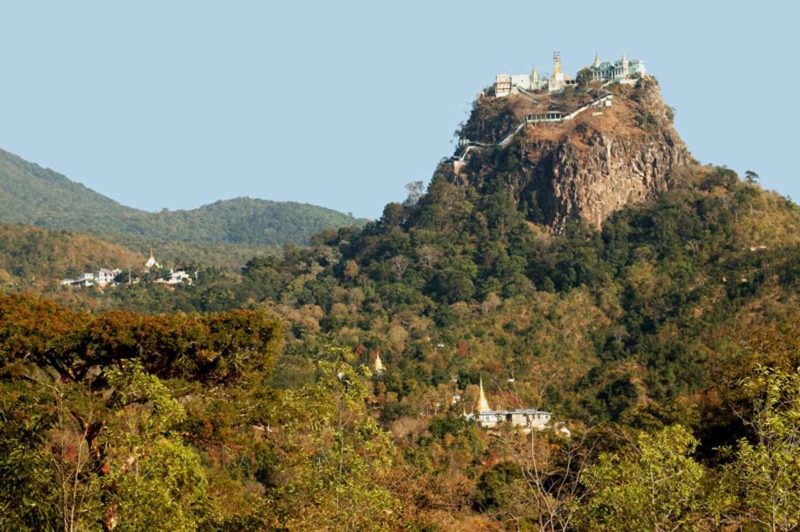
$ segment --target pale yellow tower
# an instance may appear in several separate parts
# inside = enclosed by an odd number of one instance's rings
[[[479,382],[479,396],[477,405],[477,409],[478,413],[486,412],[491,410],[485,395],[484,390],[482,383],[482,377]]]
[[[552,77],[556,80],[561,73],[562,75],[562,70],[560,56],[560,52],[556,51],[554,54],[554,61]]]

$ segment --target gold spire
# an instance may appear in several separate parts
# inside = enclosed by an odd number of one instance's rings
[[[482,376],[479,382],[479,397],[478,401],[477,406],[478,413],[486,412],[491,410],[485,395],[482,383]]]
[[[601,63],[599,53],[596,52],[596,53],[593,65],[595,67],[599,67]]]
[[[554,53],[554,57],[553,76],[562,72],[561,65],[560,54],[561,53],[557,51],[555,52]]]
[[[376,357],[374,363],[374,370],[376,374],[381,374],[385,372],[385,368],[380,357],[379,353],[380,352],[376,353]]]

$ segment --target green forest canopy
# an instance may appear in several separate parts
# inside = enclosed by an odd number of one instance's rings
[[[308,242],[313,235],[325,229],[351,225],[361,225],[364,221],[334,210],[307,204],[243,198],[220,201],[191,210],[147,212],[124,206],[51,170],[43,168],[0,149],[0,223],[35,225],[55,229],[64,229],[99,234],[104,238],[116,241],[127,238],[145,238],[193,243],[274,246],[286,243],[303,244]]]

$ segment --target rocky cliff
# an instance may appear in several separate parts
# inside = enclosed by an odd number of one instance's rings
[[[654,78],[637,80],[636,85],[589,86],[569,89],[559,94],[516,94],[502,99],[484,95],[476,101],[470,119],[461,130],[461,138],[472,146],[465,155],[463,146],[458,152],[453,178],[457,183],[483,189],[500,185],[508,187],[520,208],[531,220],[561,231],[570,220],[581,220],[598,228],[610,214],[631,202],[641,202],[672,186],[680,173],[675,171],[692,160],[689,151],[673,127],[671,109],[663,103],[658,85]],[[567,120],[543,123],[525,123],[527,116],[566,116],[583,108],[582,112]]]

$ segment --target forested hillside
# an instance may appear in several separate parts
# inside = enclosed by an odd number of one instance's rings
[[[463,194],[439,175],[418,204],[389,205],[382,219],[358,233],[345,229],[322,236],[313,248],[251,261],[239,277],[210,276],[170,293],[152,285],[123,286],[100,295],[100,305],[147,310],[251,308],[201,315],[179,313],[150,316],[123,311],[83,315],[31,297],[7,297],[0,302],[3,403],[2,454],[3,500],[17,508],[3,524],[45,524],[63,515],[63,499],[80,509],[70,518],[79,522],[130,521],[150,525],[165,519],[173,526],[328,528],[396,528],[401,524],[433,529],[515,527],[621,530],[638,521],[642,529],[668,527],[714,529],[717,523],[753,523],[756,518],[791,524],[800,504],[793,496],[771,508],[765,482],[781,481],[787,494],[796,493],[798,427],[789,421],[800,411],[800,383],[796,339],[800,212],[791,202],[738,179],[730,170],[697,166],[679,187],[644,205],[620,210],[598,231],[576,225],[560,237],[533,230],[505,194]],[[526,437],[510,430],[492,434],[461,417],[475,402],[480,377],[494,407],[537,406],[549,409],[573,432],[570,440],[551,431]],[[375,376],[366,368],[379,352],[387,371]],[[82,481],[68,492],[62,477],[75,471]],[[120,439],[122,422],[140,428]],[[774,447],[750,444],[751,438],[772,440]],[[281,317],[283,332],[264,313]],[[638,495],[657,488],[652,500]]]
[[[199,244],[234,244],[268,246],[279,246],[285,243],[303,244],[321,230],[364,223],[349,215],[321,207],[293,202],[277,202],[246,198],[221,201],[192,210],[168,211],[152,213],[129,208],[99,194],[51,170],[42,168],[0,149],[0,223],[22,224],[100,234],[105,239],[144,238]]]
[[[455,377],[460,388],[475,383],[481,374],[489,389],[524,405],[545,394],[547,405],[568,417],[593,422],[655,416],[663,421],[688,415],[684,401],[709,385],[714,368],[741,350],[731,332],[788,315],[795,310],[794,260],[799,256],[800,209],[786,199],[739,180],[731,170],[699,166],[685,171],[683,185],[644,205],[625,208],[610,218],[601,231],[574,225],[562,236],[548,235],[529,224],[502,190],[489,194],[465,193],[438,173],[425,196],[416,205],[389,204],[381,220],[356,233],[348,229],[322,236],[313,248],[290,250],[282,257],[252,259],[237,278],[206,277],[207,281],[165,296],[144,286],[122,288],[104,295],[103,305],[147,310],[221,310],[246,304],[261,306],[283,314],[292,326],[290,351],[309,352],[331,341],[367,355],[377,350],[388,365],[383,419],[389,423],[405,415],[418,416],[430,405],[419,400],[419,386],[433,390]],[[652,412],[653,405],[665,406],[682,409]],[[541,387],[557,374],[559,386]]]
[[[254,257],[237,273],[199,265],[196,282],[169,289],[147,281],[97,292],[59,291],[55,296],[78,304],[67,306],[30,294],[0,295],[0,509],[0,528],[294,530],[795,530],[800,524],[800,347],[800,206],[760,187],[755,172],[741,178],[728,168],[696,164],[680,144],[661,101],[652,101],[654,85],[641,84],[614,92],[620,114],[526,129],[525,135],[480,151],[461,167],[448,159],[438,165],[426,192],[386,206],[380,219],[363,226],[324,230],[306,247],[285,246],[281,255]],[[538,408],[553,413],[548,429],[528,433],[507,423],[488,429],[464,414],[475,411],[481,385],[493,409]],[[616,183],[636,182],[633,192],[592,188],[598,174]],[[496,107],[518,105],[479,98],[472,118]],[[596,150],[607,132],[626,148]],[[552,172],[555,159],[569,162],[567,172]],[[379,355],[384,368],[372,371]]]
[[[56,231],[17,225],[0,225],[0,284],[29,290],[39,287],[53,287],[61,278],[73,276],[86,271],[96,271],[100,268],[133,268],[138,271],[142,266],[145,260],[143,256],[121,246],[109,243],[91,236],[62,231]]]

